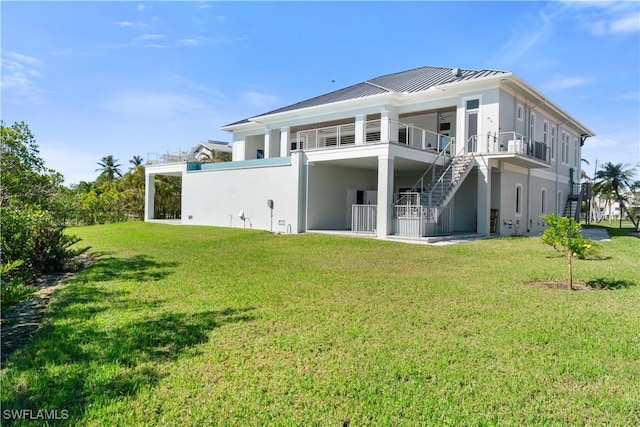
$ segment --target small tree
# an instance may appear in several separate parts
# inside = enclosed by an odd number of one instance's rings
[[[592,246],[592,242],[584,237],[581,233],[581,225],[573,219],[553,214],[548,214],[541,217],[548,227],[544,232],[542,236],[542,241],[547,244],[554,247],[557,251],[565,253],[567,258],[569,279],[568,286],[569,291],[573,289],[573,274],[572,261],[574,257],[579,257],[584,258],[585,254]]]

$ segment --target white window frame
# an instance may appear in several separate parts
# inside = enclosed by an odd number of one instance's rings
[[[551,160],[555,161],[556,157],[557,143],[557,129],[556,125],[551,124]]]
[[[478,145],[480,139],[480,135],[482,135],[482,120],[479,119],[482,117],[482,94],[473,95],[464,97],[463,96],[462,100],[465,113],[465,143],[464,148],[467,149],[467,145],[470,137],[468,128],[469,118],[470,114],[477,114],[477,132],[476,149],[479,149]],[[467,109],[467,103],[470,101],[475,101],[476,99],[478,102],[478,108]]]
[[[535,126],[536,116],[534,112],[530,112],[529,125],[529,140],[533,142],[534,140],[535,142]]]
[[[515,216],[518,217],[522,217],[522,204],[523,206],[522,199],[522,184],[515,184],[514,200]]]
[[[562,191],[558,191],[557,196],[556,205],[557,203],[556,210],[556,215],[560,216],[561,215],[565,212],[561,211],[565,208],[564,207],[562,203],[563,197],[562,198],[563,194]]]
[[[518,121],[523,121],[524,113],[524,108],[522,104],[518,103],[516,109],[516,117]]]
[[[567,165],[568,165],[569,158],[568,160],[568,155],[569,149],[568,151],[569,135],[564,131],[562,131],[561,144],[561,163]]]

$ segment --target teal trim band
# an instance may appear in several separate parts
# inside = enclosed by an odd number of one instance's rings
[[[286,157],[279,157],[238,161],[214,163],[187,163],[187,172],[217,170],[238,169],[279,166],[287,166],[291,165],[291,156]]]

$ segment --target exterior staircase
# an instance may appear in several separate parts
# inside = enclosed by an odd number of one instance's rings
[[[581,201],[578,196],[570,196],[567,201],[565,207],[564,211],[563,216],[570,218],[574,218],[576,221],[580,221]]]
[[[450,234],[453,230],[451,209],[447,206],[474,165],[474,156],[456,156],[447,161],[438,172],[435,161],[416,183],[409,192],[401,193],[395,205],[395,216],[397,223],[397,235],[407,237],[419,237],[443,235]],[[430,174],[432,178],[427,186],[423,186],[425,179]]]
[[[473,156],[457,156],[452,158],[450,162],[446,165],[436,179],[432,180],[428,185],[421,193],[420,201],[422,206],[441,207],[446,206],[452,199],[459,186],[464,180],[472,168],[473,164]]]

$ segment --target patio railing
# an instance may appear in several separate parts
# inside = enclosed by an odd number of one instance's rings
[[[396,225],[396,234],[400,236],[413,238],[446,235],[452,233],[452,225],[451,208],[446,208],[426,206],[401,206],[395,205],[394,218]]]
[[[352,233],[363,233],[374,234],[377,229],[377,205],[352,205]]]

